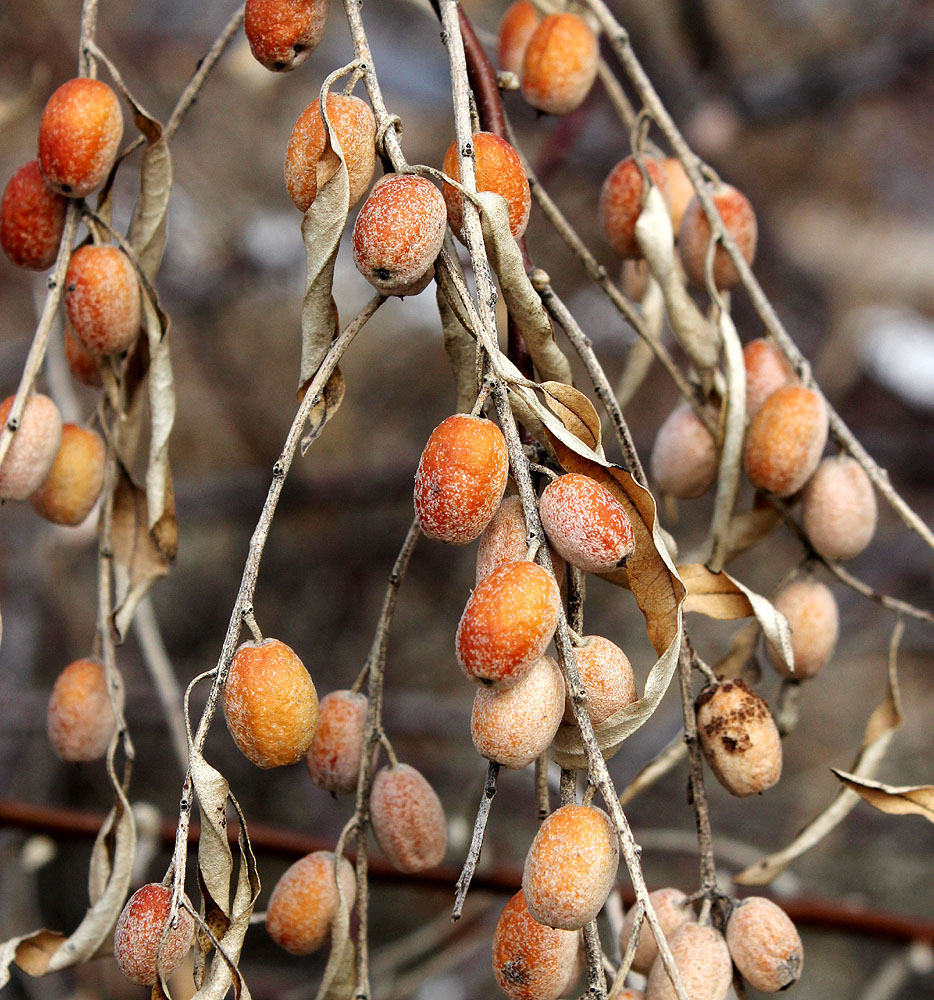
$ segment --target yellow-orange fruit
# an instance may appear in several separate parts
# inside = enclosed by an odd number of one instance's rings
[[[374,779],[369,802],[372,828],[378,844],[394,868],[405,873],[415,873],[435,867],[443,859],[446,847],[446,825],[442,805],[435,791],[419,771],[406,763],[380,769]]]
[[[582,643],[573,649],[579,677],[587,693],[587,709],[593,726],[599,726],[619,710],[637,700],[638,695],[632,666],[624,652],[614,643],[602,636],[583,636]],[[569,724],[574,722],[573,708],[568,697],[562,721]]]
[[[354,261],[359,271],[379,291],[386,295],[403,295],[416,294],[425,288],[433,275],[433,264],[442,246],[447,222],[447,209],[441,192],[427,179],[411,175],[387,174],[376,184],[357,216],[352,237]]]
[[[58,408],[50,398],[41,394],[36,394],[28,398],[21,420],[0,469],[0,499],[25,500],[38,488],[48,475],[60,446],[62,433],[62,421]],[[6,426],[15,397],[10,396],[0,404],[0,429]]]
[[[159,970],[166,979],[177,969],[192,947],[194,940],[194,920],[186,910],[178,909],[176,926],[169,931],[160,955],[159,950],[171,906],[172,889],[155,883],[141,886],[129,899],[119,917],[114,934],[114,956],[121,971],[128,980],[134,984],[148,986],[156,984]]]
[[[314,684],[302,662],[290,647],[278,640],[268,639],[242,644],[233,657],[224,688],[223,703],[228,729],[241,752],[256,765],[264,769],[294,763],[303,757],[311,745],[317,725],[318,705]]]
[[[750,482],[757,488],[786,497],[798,491],[806,482],[818,465],[828,435],[828,415],[822,399],[816,392],[801,386],[786,386],[772,393],[753,419],[748,429],[744,457],[744,466]]]
[[[48,269],[56,258],[64,226],[67,200],[49,188],[43,177],[36,159],[20,168],[9,181],[0,200],[0,245],[11,261],[19,266],[39,271]]]
[[[672,935],[668,942],[673,957],[682,979],[688,997],[692,1000],[726,1000],[732,980],[732,964],[727,946],[721,934],[712,927],[695,923],[687,923]],[[651,968],[645,991],[645,1000],[676,1000],[677,994],[659,955]]]
[[[506,563],[515,562],[525,559],[528,549],[526,524],[519,496],[514,494],[505,497],[480,537],[477,554],[476,579],[477,584],[493,570]],[[563,578],[565,570],[565,560],[549,547],[556,579],[560,582]]]
[[[625,259],[638,259],[644,257],[635,235],[635,225],[642,210],[643,180],[634,157],[630,155],[617,163],[605,180],[601,190],[599,209],[600,222],[606,239],[615,252]],[[668,202],[668,181],[661,164],[652,157],[646,156],[643,161],[649,176]]]
[[[525,50],[521,73],[521,90],[527,102],[540,111],[560,115],[573,111],[584,101],[595,79],[599,61],[599,46],[596,36],[585,20],[576,14],[563,13],[546,16],[532,34]]]
[[[688,278],[699,288],[706,288],[706,257],[711,235],[710,225],[699,200],[695,195],[685,210],[678,233],[678,250]],[[730,185],[721,183],[714,188],[711,194],[727,230],[731,235],[746,262],[751,265],[754,259],[757,241],[757,225],[754,211],[746,196]],[[717,246],[713,266],[713,276],[717,288],[723,290],[732,288],[740,282],[739,274],[723,247]]]
[[[527,226],[531,204],[530,188],[525,171],[516,152],[507,141],[492,133],[480,131],[472,136],[477,191],[492,192],[501,195],[509,204],[509,224],[512,235],[517,239],[523,235]],[[447,207],[448,221],[454,234],[463,242],[462,224],[463,220],[463,195],[449,184],[442,184],[442,191]],[[448,176],[461,181],[456,139],[448,148],[443,163],[443,170]]]
[[[106,447],[102,437],[95,431],[68,423],[62,426],[61,444],[48,476],[42,484],[31,496],[31,503],[38,514],[53,523],[65,525],[78,525],[88,516],[103,487]]]
[[[772,600],[776,609],[786,616],[791,630],[791,642],[794,659],[794,672],[790,673],[772,649],[768,645],[769,658],[776,671],[787,678],[802,680],[814,676],[832,656],[839,633],[839,614],[836,600],[828,587],[821,582],[810,580],[795,580],[783,587]]]
[[[634,550],[633,526],[624,507],[606,488],[588,476],[572,473],[553,480],[542,493],[539,506],[542,526],[552,546],[570,563],[587,572],[598,573],[610,571],[620,565]]]
[[[778,905],[763,897],[748,897],[737,902],[730,915],[726,930],[726,939],[731,957],[740,973],[756,989],[769,994],[786,989],[799,979],[803,966],[803,947],[793,922]]]
[[[782,750],[779,732],[766,702],[755,692],[739,679],[709,686],[700,693],[696,703],[698,732],[705,758],[720,783],[732,794],[741,797],[759,793],[773,786],[780,778],[782,766]]]
[[[132,345],[138,335],[140,324],[140,292],[136,272],[128,257],[116,247],[85,245],[76,250],[72,257],[66,274],[64,299],[66,312],[75,336],[86,350],[98,355],[122,353]]]
[[[469,676],[482,682],[507,687],[515,684],[530,666],[543,655],[554,633],[560,606],[560,592],[554,577],[535,563],[523,561],[504,565],[493,571],[479,583],[469,598],[458,626],[455,645],[458,662]]]
[[[877,520],[877,502],[873,486],[867,474],[855,459],[845,454],[822,460],[805,487],[802,504],[802,517],[805,530],[812,545],[819,554],[830,560],[846,560],[859,555],[869,544],[874,534]]]
[[[666,157],[661,163],[667,182],[669,199],[668,204],[673,230],[677,234],[686,209],[688,205],[695,195],[695,190],[680,160],[676,157]]]
[[[293,954],[300,955],[308,954],[320,948],[330,938],[330,924],[338,911],[340,903],[335,875],[335,855],[328,851],[319,851],[307,855],[290,866],[276,884],[268,903],[265,922],[268,934],[281,947]],[[355,902],[356,884],[354,869],[342,856],[337,863],[341,891],[349,910]]]
[[[364,733],[368,702],[366,696],[346,690],[338,690],[328,694],[320,701],[317,730],[305,760],[311,777],[316,785],[335,794],[349,794],[356,790],[360,763],[364,742]]]
[[[686,895],[676,888],[663,888],[650,893],[649,898],[654,908],[666,940],[671,938],[681,927],[695,919],[695,915]],[[647,976],[658,955],[658,947],[653,933],[647,921],[643,920],[636,949],[632,963],[632,970]],[[638,906],[634,906],[626,913],[620,933],[620,953],[625,953],[634,925]]]
[[[279,72],[294,69],[308,57],[320,41],[325,29],[330,0],[247,0],[244,12],[244,30],[254,57],[267,69]]]
[[[38,132],[38,158],[43,177],[53,190],[70,197],[85,197],[103,183],[115,161],[123,132],[123,121],[119,100],[111,88],[99,80],[81,77],[63,83],[50,97],[43,112]]]
[[[428,537],[455,544],[466,544],[479,536],[491,521],[503,497],[508,476],[508,453],[504,437],[498,426],[489,420],[467,414],[454,414],[443,421],[433,430],[421,456],[415,478],[414,505],[421,530]]]
[[[522,69],[526,48],[541,19],[539,14],[530,0],[516,0],[507,10],[500,23],[498,39],[498,63],[501,70],[521,76]]]
[[[499,987],[510,1000],[556,1000],[563,995],[568,985],[575,965],[579,943],[579,934],[575,931],[553,928],[538,922],[530,915],[521,890],[510,899],[500,916],[494,932],[492,952],[493,972]]]
[[[84,348],[74,335],[68,323],[66,321],[64,333],[64,346],[66,361],[73,377],[79,382],[91,388],[98,388],[102,385],[102,381],[97,356]]]
[[[577,931],[595,917],[603,907],[615,879],[618,866],[618,841],[608,816],[601,809],[575,804],[560,807],[543,821],[528,852],[523,873],[522,888],[529,911],[534,919],[551,927]]]
[[[94,659],[80,659],[69,664],[56,679],[47,708],[47,731],[53,750],[63,761],[76,762],[96,760],[104,755],[116,728],[116,724],[110,699],[103,664]],[[122,684],[118,693],[119,702],[123,700]]]
[[[522,769],[540,756],[550,745],[560,724],[565,702],[565,686],[560,666],[547,654],[534,663],[513,687],[503,690],[484,686],[476,691],[471,718],[471,734],[475,748],[483,757],[512,769]]]
[[[747,417],[751,420],[761,408],[768,397],[778,389],[797,383],[797,378],[793,368],[779,348],[771,341],[764,338],[758,338],[747,343],[743,350],[746,379],[746,407]]]
[[[655,438],[650,458],[650,470],[659,492],[681,499],[692,499],[701,496],[716,479],[719,457],[715,439],[687,402],[677,406],[664,421]]]
[[[287,148],[284,171],[287,188],[295,206],[304,213],[314,201],[318,190],[335,172],[340,162],[336,154],[331,148],[325,153],[326,136],[320,109],[320,101],[316,98],[300,115],[291,133]],[[329,121],[340,145],[349,176],[349,206],[354,206],[367,191],[375,166],[375,120],[369,105],[359,98],[349,95],[329,93],[327,103]]]

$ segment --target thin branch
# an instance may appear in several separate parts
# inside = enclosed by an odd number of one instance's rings
[[[500,764],[490,760],[482,797],[479,805],[470,847],[460,876],[456,885],[455,901],[450,921],[455,922],[460,919],[464,905],[480,856],[486,827],[496,787]]]

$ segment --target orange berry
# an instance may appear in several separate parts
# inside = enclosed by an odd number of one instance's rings
[[[753,419],[748,429],[744,457],[744,464],[748,478],[756,488],[787,497],[798,491],[818,466],[828,435],[828,415],[822,398],[815,391],[799,386],[786,386],[772,393]]]
[[[224,689],[224,713],[229,731],[240,751],[256,765],[264,769],[294,763],[304,756],[312,743],[318,720],[318,703],[314,684],[302,662],[290,647],[278,640],[268,638],[260,642],[248,642],[240,646],[232,660]]]
[[[479,536],[491,521],[502,499],[508,476],[508,453],[504,437],[497,425],[486,419],[466,414],[454,414],[443,421],[434,429],[422,453],[415,478],[414,493],[415,510],[422,532],[429,537],[456,544],[466,544]]]
[[[298,955],[309,954],[324,945],[330,937],[330,925],[338,911],[340,903],[335,875],[335,855],[328,851],[319,851],[307,855],[290,866],[277,882],[268,902],[265,921],[267,932],[276,943],[290,953]],[[354,869],[346,859],[341,857],[338,862],[340,888],[348,907],[352,908],[355,900],[356,884]]]
[[[116,727],[103,664],[94,659],[80,659],[69,664],[56,679],[47,708],[47,727],[49,739],[55,753],[64,761],[79,762],[96,760],[105,754]],[[121,705],[123,700],[122,683],[117,694]]]
[[[655,438],[650,458],[651,473],[659,492],[680,499],[692,499],[701,496],[716,479],[719,460],[717,444],[710,432],[687,402],[677,406],[664,421]]]
[[[533,4],[528,0],[516,0],[507,10],[500,23],[498,41],[498,62],[501,70],[521,75],[526,48],[541,19]]]
[[[66,360],[70,371],[75,380],[91,388],[100,388],[102,381],[97,356],[86,350],[77,339],[66,320],[64,334],[64,347]]]
[[[374,779],[369,800],[371,825],[378,844],[394,868],[405,873],[414,873],[435,867],[443,858],[446,847],[446,828],[444,812],[437,794],[420,772],[405,763],[380,769]]]
[[[166,979],[177,969],[194,944],[194,920],[188,912],[180,908],[177,913],[177,925],[169,931],[160,955],[160,946],[171,907],[172,889],[151,882],[141,887],[129,899],[119,917],[114,934],[114,956],[121,971],[129,981],[138,985],[152,986],[157,982],[159,970]]]
[[[782,748],[779,732],[766,702],[740,679],[709,686],[700,693],[696,702],[698,732],[704,756],[718,780],[731,794],[742,797],[760,793],[774,785],[780,778],[782,767]]]
[[[477,554],[476,583],[478,583],[493,570],[506,563],[525,560],[528,549],[526,524],[520,497],[514,494],[505,497],[488,525],[480,536]],[[565,560],[549,547],[556,579],[560,582],[563,578],[565,570]]]
[[[587,693],[587,709],[593,726],[599,726],[622,708],[636,701],[638,697],[633,670],[627,656],[618,646],[602,636],[584,636],[582,643],[573,649],[579,677]],[[562,721],[568,724],[574,724],[573,708],[568,696]]]
[[[136,272],[128,257],[116,247],[86,245],[77,249],[71,259],[65,279],[65,308],[75,336],[86,350],[97,355],[118,354],[128,349],[136,339],[140,325],[140,291]]]
[[[523,873],[522,888],[529,911],[534,919],[551,927],[577,930],[596,917],[606,901],[616,876],[618,865],[618,840],[608,816],[602,810],[589,806],[570,804],[560,807],[543,821],[527,854]]]
[[[635,236],[635,225],[642,210],[643,180],[634,157],[630,155],[617,163],[605,180],[601,189],[599,208],[599,217],[606,239],[615,252],[624,258],[643,258],[642,251]],[[647,173],[668,202],[668,180],[661,164],[651,157],[645,156],[644,161]]]
[[[504,565],[493,571],[479,583],[469,598],[457,629],[456,652],[458,662],[469,676],[482,682],[507,687],[515,683],[544,653],[554,633],[560,606],[560,592],[554,577],[535,563],[522,561]]]
[[[543,528],[552,546],[570,563],[587,572],[598,573],[607,572],[622,564],[634,549],[633,527],[625,509],[609,490],[588,476],[573,473],[563,475],[549,483],[540,497],[540,515]]]
[[[69,197],[85,197],[101,185],[115,162],[123,132],[123,121],[119,100],[111,88],[99,80],[81,77],[63,83],[50,97],[43,112],[38,132],[38,159],[45,181],[54,190]]]
[[[524,55],[521,74],[521,90],[527,102],[541,112],[562,115],[574,110],[584,101],[595,79],[599,61],[599,47],[597,37],[584,19],[576,14],[563,13],[546,16],[529,39]]]
[[[386,295],[405,295],[416,294],[425,288],[433,275],[433,264],[442,246],[447,222],[447,209],[441,192],[427,179],[412,175],[386,174],[374,187],[357,216],[352,236],[354,261],[359,271],[379,291]]]
[[[244,30],[254,57],[266,68],[272,71],[289,71],[300,65],[318,45],[324,32],[331,0],[247,0],[244,12]]]
[[[356,790],[364,740],[364,733],[368,702],[367,696],[347,690],[338,690],[328,694],[320,701],[317,730],[305,760],[311,777],[316,785],[335,794],[351,794]]]
[[[695,189],[678,157],[668,157],[660,162],[666,178],[669,198],[669,213],[672,223],[673,230],[677,234],[686,209],[688,205],[695,195]]]
[[[0,202],[0,245],[13,263],[34,270],[47,270],[56,259],[64,226],[67,200],[49,188],[43,177],[37,160],[33,160],[19,169],[8,182]]]
[[[732,980],[732,964],[727,946],[721,934],[712,927],[695,923],[687,923],[674,933],[668,943],[675,962],[690,1000],[726,1000]],[[677,994],[659,955],[655,961],[649,974],[645,992],[645,1000],[676,1000]]]
[[[499,917],[494,933],[492,951],[493,972],[499,987],[510,1000],[556,1000],[563,995],[569,985],[576,961],[579,944],[578,932],[549,927],[534,920],[528,911],[522,891],[512,897]]]
[[[48,476],[61,442],[62,422],[58,408],[50,398],[41,394],[35,394],[28,399],[19,424],[0,469],[0,499],[26,500]],[[6,426],[15,397],[10,396],[0,404],[0,429]]]
[[[839,633],[839,614],[836,600],[828,587],[822,583],[812,580],[795,580],[783,587],[773,598],[773,603],[777,610],[786,616],[791,630],[791,643],[794,660],[794,672],[790,673],[771,648],[767,646],[770,660],[778,673],[790,679],[804,680],[814,676],[832,656]]]
[[[797,383],[797,377],[790,363],[778,347],[770,340],[761,338],[753,340],[746,344],[743,350],[746,379],[746,413],[750,420],[756,415],[768,397],[778,389]]]
[[[803,947],[793,922],[777,904],[763,897],[748,897],[737,902],[730,915],[726,930],[726,939],[731,957],[740,973],[755,989],[768,993],[778,992],[791,986],[801,975],[803,964]]]
[[[805,530],[814,549],[827,559],[844,560],[856,557],[868,546],[874,534],[877,520],[877,502],[873,486],[867,474],[855,459],[845,454],[822,460],[803,491],[802,517]]]
[[[663,888],[649,893],[649,898],[654,908],[666,940],[672,937],[680,928],[694,919],[694,913],[686,895],[676,888]],[[644,975],[648,974],[658,955],[658,947],[653,933],[647,921],[643,920],[635,953],[632,963],[632,969]],[[625,953],[634,925],[638,906],[634,906],[626,913],[620,933],[620,951]]]
[[[513,687],[503,690],[484,686],[476,691],[471,718],[471,734],[475,748],[484,757],[511,769],[522,769],[536,759],[547,749],[559,727],[565,703],[565,685],[560,666],[547,654],[535,662]]]
[[[95,431],[66,422],[62,428],[61,444],[48,476],[31,497],[32,506],[40,516],[53,523],[65,525],[79,525],[90,513],[103,487],[106,446],[101,436]]]
[[[711,235],[710,225],[699,200],[695,195],[685,210],[678,233],[678,249],[688,278],[699,288],[706,289],[706,257]],[[747,263],[751,265],[754,259],[757,240],[757,225],[754,211],[748,199],[733,186],[721,183],[712,190],[712,197],[727,229]],[[713,270],[716,287],[722,290],[733,288],[740,280],[737,270],[722,246],[718,246],[715,252]]]
[[[338,156],[330,148],[325,155],[325,131],[320,110],[320,103],[317,98],[302,112],[293,128],[288,144],[285,162],[285,180],[290,195],[297,208],[305,213],[315,199],[318,188],[332,176],[339,164]],[[354,206],[368,189],[375,166],[375,120],[369,105],[359,98],[348,95],[329,93],[327,102],[328,117],[339,142],[349,176],[349,206]]]
[[[477,190],[498,193],[508,202],[510,231],[517,240],[526,230],[531,204],[531,193],[526,173],[516,152],[507,141],[492,133],[480,131],[472,135]],[[463,195],[449,184],[442,184],[442,194],[447,206],[448,221],[454,234],[463,242]],[[461,181],[456,139],[448,148],[443,164],[443,171],[456,180]]]

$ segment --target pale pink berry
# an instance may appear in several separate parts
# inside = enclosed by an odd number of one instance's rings
[[[117,922],[114,934],[114,956],[123,975],[134,984],[148,986],[156,983],[159,970],[166,979],[176,970],[192,947],[194,936],[194,920],[188,912],[179,908],[177,912],[177,925],[170,930],[160,951],[163,935],[170,913],[172,890],[156,883],[143,885],[130,897]]]
[[[674,933],[668,942],[671,953],[682,979],[688,997],[692,1000],[726,1000],[732,980],[732,964],[727,946],[721,934],[712,927],[695,923],[687,923]],[[659,955],[651,968],[645,992],[645,1000],[676,1000],[677,994]]]
[[[867,474],[855,459],[846,455],[823,459],[805,487],[802,504],[802,519],[808,538],[816,551],[829,560],[844,560],[853,558],[865,550],[874,535],[877,519],[877,502],[874,488]]]
[[[681,927],[695,919],[695,915],[686,895],[682,891],[675,888],[662,888],[649,893],[649,897],[666,939],[671,938]],[[643,919],[636,949],[632,963],[633,970],[644,975],[648,974],[658,954],[658,947],[653,933],[647,921]],[[625,953],[635,922],[635,918],[638,907],[634,906],[626,913],[620,933],[620,953]]]
[[[726,938],[731,957],[740,973],[756,989],[769,994],[786,989],[799,979],[803,965],[803,947],[795,926],[781,907],[765,897],[748,897],[737,902],[730,915],[726,930]]]
[[[656,436],[650,458],[651,475],[659,492],[680,499],[694,499],[704,494],[716,478],[719,460],[717,445],[713,436],[688,403],[676,407],[664,421]]]
[[[306,763],[311,777],[316,785],[335,794],[352,794],[357,786],[359,769],[364,743],[364,733],[368,703],[367,696],[346,690],[337,690],[326,695],[319,704],[318,726],[306,757]]]
[[[35,394],[28,399],[16,431],[0,469],[0,499],[25,500],[35,492],[48,476],[60,447],[62,435],[62,420],[58,408],[50,398],[41,394]],[[0,406],[0,429],[6,426],[15,399],[11,395]]]
[[[837,603],[830,589],[821,582],[813,580],[796,580],[784,586],[775,596],[773,602],[776,609],[786,616],[791,630],[791,643],[794,661],[794,672],[790,672],[770,646],[767,647],[771,664],[780,674],[790,679],[804,680],[814,676],[831,658],[839,635],[839,613]]]
[[[393,866],[404,873],[414,873],[435,867],[443,858],[446,847],[446,827],[443,809],[437,794],[420,772],[405,763],[380,769],[374,779],[369,800],[372,829],[381,849]]]

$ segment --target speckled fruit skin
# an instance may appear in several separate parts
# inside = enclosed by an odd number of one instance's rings
[[[230,733],[241,752],[257,766],[265,769],[294,763],[303,757],[311,745],[317,725],[318,705],[315,687],[302,662],[292,649],[279,640],[266,638],[262,643],[248,642],[239,648],[233,658],[225,685],[223,699],[225,716]]]
[[[769,994],[786,989],[799,979],[803,968],[803,947],[795,926],[780,906],[763,897],[749,897],[738,902],[731,912],[726,929],[726,939],[731,957],[740,973],[756,989]]]
[[[83,77],[73,79],[61,85],[50,97],[43,112],[38,132],[38,157],[41,170],[47,184],[54,190],[69,197],[83,197],[91,193],[103,183],[115,161],[123,132],[123,121],[119,100],[111,88],[99,80]]]
[[[469,677],[485,683],[508,687],[516,683],[530,666],[543,655],[554,633],[560,605],[560,592],[554,577],[535,563],[524,561],[500,566],[479,583],[469,598],[458,626],[455,647],[458,661]]]
[[[53,523],[64,525],[78,525],[88,516],[103,487],[106,447],[102,437],[96,431],[67,423],[62,426],[61,444],[48,476],[30,498],[33,507],[40,516]]]
[[[47,708],[47,729],[50,742],[57,756],[66,762],[82,762],[96,760],[104,755],[116,728],[103,665],[98,660],[80,659],[69,664],[56,679]],[[118,697],[121,703],[123,699],[122,685]]]
[[[706,687],[699,695],[696,702],[698,731],[704,756],[719,782],[733,795],[743,797],[760,793],[776,784],[780,777],[782,768],[782,750],[779,732],[766,702],[739,679]]]
[[[529,911],[534,919],[551,927],[573,930],[580,929],[600,912],[613,885],[618,870],[618,841],[608,816],[600,809],[571,803],[561,807],[543,821],[528,852],[523,873],[522,888]]]
[[[298,209],[304,213],[314,201],[318,190],[335,172],[339,164],[338,156],[331,149],[325,154],[325,131],[320,110],[320,102],[317,98],[302,112],[293,128],[287,147],[284,171],[285,179],[290,196]],[[349,206],[354,206],[367,191],[375,168],[375,120],[369,105],[359,98],[349,95],[329,93],[327,101],[328,118],[340,144],[349,177]]]
[[[339,908],[340,902],[334,872],[335,855],[331,852],[321,851],[309,854],[292,864],[279,879],[269,899],[265,922],[268,935],[281,947],[292,954],[303,955],[308,954],[322,947],[330,938],[330,925]],[[356,891],[355,869],[341,856],[338,866],[341,891],[349,909],[354,905]]]
[[[292,70],[303,62],[317,46],[324,32],[331,0],[247,0],[244,13],[244,30],[254,57],[267,69],[277,72]]]
[[[67,364],[73,378],[82,384],[91,388],[101,388],[102,382],[97,356],[86,350],[77,339],[66,321],[64,333],[64,349]]]
[[[521,91],[527,102],[539,111],[559,115],[569,114],[584,101],[595,79],[599,60],[599,45],[595,34],[583,18],[570,12],[545,16],[530,38],[525,51],[521,73]]]
[[[157,982],[157,956],[171,905],[172,890],[154,882],[141,887],[129,899],[119,917],[114,934],[114,956],[121,971],[131,983],[150,987]],[[160,970],[167,979],[179,966],[192,947],[194,940],[194,920],[188,912],[179,908],[176,927],[170,930],[161,954]]]
[[[416,294],[425,288],[433,275],[433,264],[442,246],[447,223],[447,209],[441,192],[427,179],[411,175],[387,174],[376,184],[357,216],[352,237],[354,261],[361,274],[379,291],[386,295],[403,295]]]
[[[686,895],[682,891],[675,888],[661,888],[650,893],[649,897],[666,939],[670,939],[681,927],[695,919],[695,915]],[[648,974],[658,954],[658,948],[652,930],[644,919],[640,931],[638,943],[632,963],[632,969],[644,975]],[[625,954],[635,921],[637,907],[633,906],[626,914],[620,933],[620,952]]]
[[[494,976],[499,987],[509,1000],[556,1000],[564,994],[574,969],[580,935],[574,931],[552,928],[535,921],[528,912],[523,894],[520,890],[510,899],[500,916],[493,935],[492,961]]]
[[[40,271],[48,269],[56,259],[64,226],[67,200],[49,188],[43,177],[36,159],[20,168],[9,181],[0,200],[0,245],[10,260],[18,266]]]
[[[783,587],[772,600],[776,608],[787,617],[790,628],[795,671],[790,673],[775,653],[767,646],[770,661],[778,673],[790,679],[804,680],[814,676],[831,658],[839,635],[839,613],[836,600],[828,587],[819,581],[809,580],[795,580]]]
[[[66,312],[74,334],[86,350],[97,355],[119,354],[128,349],[136,339],[140,326],[140,292],[136,272],[128,257],[116,247],[85,245],[76,250],[72,257],[66,274],[64,299]]]
[[[368,701],[366,696],[346,690],[338,690],[328,694],[320,701],[317,730],[306,758],[306,763],[313,782],[320,787],[335,794],[351,794],[356,790],[360,763],[364,741],[364,732]]]
[[[0,499],[25,500],[38,488],[48,475],[61,443],[62,421],[58,408],[50,398],[41,394],[35,394],[28,399],[18,428],[0,468]],[[15,399],[12,395],[0,404],[0,429],[6,426]]]
[[[519,495],[505,496],[490,522],[481,534],[477,551],[476,580],[477,584],[493,570],[506,563],[524,560],[528,550],[526,524]],[[555,576],[559,583],[563,580],[565,569],[565,560],[549,546]]]
[[[744,466],[750,482],[757,488],[786,497],[798,491],[818,466],[828,435],[828,415],[822,398],[812,390],[799,386],[786,386],[772,393],[753,419],[748,429],[744,455]]]
[[[726,943],[721,934],[709,926],[688,922],[667,941],[690,1000],[726,1000],[732,980],[732,964]],[[677,994],[668,976],[660,957],[653,964],[648,979],[645,992],[645,1000],[676,1000]]]
[[[699,200],[695,195],[685,210],[678,232],[678,249],[687,276],[694,285],[702,289],[706,288],[705,263],[712,230]],[[730,184],[720,184],[712,191],[712,197],[727,229],[747,263],[751,265],[754,259],[757,241],[757,225],[754,210],[746,197]],[[718,246],[715,252],[713,270],[716,287],[721,290],[733,288],[740,282],[739,274],[723,247]]]
[[[822,460],[804,489],[802,505],[802,517],[805,530],[812,545],[819,554],[830,560],[845,560],[853,558],[865,550],[875,533],[878,510],[875,492],[869,477],[856,460],[846,454]]]
[[[516,0],[507,10],[499,25],[497,59],[500,70],[521,76],[525,53],[529,42],[540,22],[541,18],[530,0]]]
[[[795,372],[779,348],[768,339],[758,338],[747,343],[743,350],[746,379],[746,407],[747,417],[751,420],[758,412],[768,397],[778,389],[797,383],[797,378]]]
[[[372,827],[379,846],[395,869],[405,873],[415,873],[435,867],[443,860],[446,847],[446,826],[443,808],[435,791],[419,771],[407,764],[399,764],[395,766],[382,768],[374,779],[369,802]]]
[[[542,493],[539,506],[542,525],[551,545],[567,562],[587,572],[595,573],[608,572],[620,565],[632,553],[634,546],[633,528],[625,509],[607,489],[588,476],[572,473],[553,480]]]
[[[597,727],[622,708],[636,701],[638,696],[633,670],[630,662],[624,652],[614,643],[602,636],[583,636],[582,643],[573,649],[579,677],[587,692],[587,709],[593,726]],[[563,720],[567,725],[574,722],[573,710],[569,697],[566,703]]]
[[[672,222],[673,231],[677,234],[686,209],[688,205],[695,195],[695,190],[680,160],[676,157],[668,157],[660,162],[667,181],[669,214]]]
[[[644,256],[635,236],[635,226],[642,209],[642,196],[643,180],[634,157],[628,156],[615,165],[602,185],[599,206],[599,217],[605,237],[615,252],[625,259],[639,259]],[[652,157],[646,156],[644,160],[647,173],[668,202],[668,180],[661,164]]]
[[[531,195],[527,176],[516,152],[507,141],[492,133],[478,132],[472,136],[477,190],[492,192],[500,195],[508,202],[510,231],[517,240],[526,231],[531,205]],[[449,184],[442,184],[442,191],[447,207],[448,221],[456,237],[463,243],[463,195]],[[443,172],[460,182],[460,173],[456,139],[448,148],[443,163]]]
[[[553,658],[546,655],[537,660],[515,685],[503,691],[484,686],[476,691],[471,718],[471,734],[475,748],[481,756],[511,769],[521,769],[534,761],[549,747],[560,724],[565,702],[565,684],[560,668]]]
[[[719,457],[716,443],[712,435],[688,403],[684,403],[674,409],[660,427],[654,442],[650,458],[650,472],[659,492],[680,499],[693,499],[703,495],[716,479]]]
[[[503,497],[508,476],[508,453],[504,437],[498,426],[489,420],[467,414],[454,414],[443,421],[433,430],[423,450],[415,477],[414,494],[415,511],[422,531],[427,537],[454,544],[466,544],[479,537],[493,517]]]

